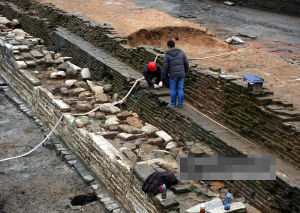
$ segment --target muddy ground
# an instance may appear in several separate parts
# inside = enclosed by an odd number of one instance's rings
[[[5,162],[0,162],[0,211],[1,213],[50,212],[54,213],[63,212],[98,212],[102,213],[106,212],[98,200],[84,206],[82,211],[78,206],[72,207],[70,201],[77,195],[84,195],[91,192],[91,188],[83,180],[78,173],[61,160],[54,149],[48,146],[39,148],[30,155],[25,157]],[[34,120],[28,117],[17,108],[17,105],[10,101],[4,94],[3,90],[0,90],[0,159],[21,154],[31,149],[44,138],[44,133],[39,129]]]

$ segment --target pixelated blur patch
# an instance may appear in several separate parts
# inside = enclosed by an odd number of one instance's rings
[[[187,155],[183,155],[178,158],[178,163],[179,167],[178,172],[178,178],[181,180],[276,180],[276,157],[273,155],[253,155],[231,156],[221,156],[215,155],[203,156]]]

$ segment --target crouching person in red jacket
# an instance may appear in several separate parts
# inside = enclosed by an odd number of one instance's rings
[[[162,87],[163,83],[163,73],[162,69],[159,64],[158,64],[154,62],[151,62],[146,65],[145,65],[144,69],[143,74],[146,80],[149,87],[153,87],[156,89]],[[154,83],[153,81],[154,79]]]

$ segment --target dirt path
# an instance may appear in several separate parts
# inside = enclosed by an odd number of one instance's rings
[[[265,85],[276,93],[274,94],[287,101],[293,103],[296,108],[300,110],[300,65],[285,62],[279,57],[291,58],[295,60],[300,60],[300,43],[299,39],[300,33],[300,21],[298,17],[292,18],[287,16],[258,11],[246,8],[234,7],[229,8],[223,5],[208,1],[184,0],[158,0],[151,1],[139,0],[74,0],[40,0],[41,2],[52,3],[58,7],[70,13],[80,13],[100,22],[110,22],[119,34],[129,37],[129,45],[136,46],[142,44],[148,44],[162,47],[166,47],[166,40],[175,39],[178,47],[184,50],[190,58],[209,56],[236,50],[209,33],[205,33],[205,27],[222,39],[240,33],[258,37],[257,41],[245,38],[246,44],[256,51],[245,53],[199,61],[194,61],[204,68],[212,67],[221,67],[223,73],[239,75],[244,74],[258,74],[269,82]]]
[[[22,213],[27,212],[35,213],[46,212],[79,212],[80,210],[71,209],[70,201],[74,196],[90,193],[90,188],[77,173],[75,170],[73,170],[57,156],[55,151],[45,147],[40,147],[29,156],[14,160],[5,162],[0,162],[0,213],[18,212]],[[17,109],[17,107],[6,98],[2,90],[0,90],[0,159],[17,155],[29,150],[44,138],[44,134],[40,131],[34,121],[30,119]],[[105,212],[104,208],[98,203],[96,205],[91,203],[83,207],[86,212]]]

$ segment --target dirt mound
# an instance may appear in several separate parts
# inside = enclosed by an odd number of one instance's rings
[[[185,51],[189,57],[198,57],[207,56],[207,54],[211,54],[228,52],[234,50],[225,43],[212,35],[202,30],[189,27],[172,27],[168,26],[170,27],[166,27],[151,29],[142,29],[136,32],[131,34],[127,37],[128,39],[128,44],[132,47],[143,45],[148,45],[161,47],[166,48],[167,41],[171,39],[175,40],[177,46]]]

